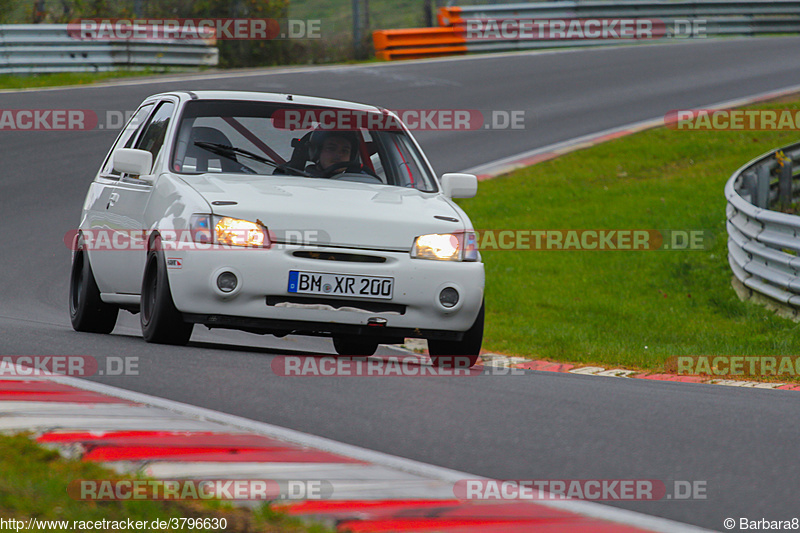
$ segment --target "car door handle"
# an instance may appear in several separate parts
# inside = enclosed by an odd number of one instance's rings
[[[108,209],[113,206],[115,205],[115,204],[119,199],[119,194],[115,192],[111,194],[110,194],[108,203],[106,209]]]

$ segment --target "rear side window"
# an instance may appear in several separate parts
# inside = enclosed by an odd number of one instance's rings
[[[130,148],[142,129],[148,116],[154,107],[154,104],[148,104],[141,107],[130,119],[122,133],[118,138],[113,148],[109,153],[100,173],[102,177],[111,178],[119,178],[121,175],[113,170],[113,160],[112,155],[117,148]]]

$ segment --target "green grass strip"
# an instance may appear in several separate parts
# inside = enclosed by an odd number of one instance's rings
[[[71,526],[65,529],[52,528],[56,531],[74,531],[74,522],[119,521],[131,519],[134,523],[140,521],[168,520],[172,518],[226,518],[228,531],[239,532],[296,533],[325,533],[331,530],[315,524],[308,525],[295,518],[275,510],[267,504],[253,511],[231,506],[229,502],[167,501],[79,501],[69,496],[67,490],[70,482],[77,480],[107,480],[124,478],[97,464],[64,458],[56,451],[39,446],[26,435],[0,435],[0,519],[27,520],[31,518],[50,521],[68,521]],[[159,531],[178,531],[178,529],[162,529]],[[207,529],[204,531],[224,531]]]
[[[757,305],[739,300],[731,286],[732,273],[727,260],[726,203],[722,189],[733,172],[747,161],[774,148],[798,141],[798,131],[678,131],[661,127],[588,148],[481,183],[477,197],[459,202],[470,216],[476,229],[658,229],[711,231],[713,245],[706,251],[677,251],[495,250],[482,252],[487,274],[487,317],[484,348],[502,353],[561,361],[660,370],[671,355],[797,355],[800,351],[800,326]],[[754,106],[759,109],[799,109],[800,101]]]
[[[61,86],[82,85],[124,78],[152,76],[159,74],[165,74],[164,70],[145,69],[147,70],[119,70],[93,73],[87,72],[77,72],[45,74],[33,74],[29,75],[17,74],[0,74],[0,89],[16,89]]]

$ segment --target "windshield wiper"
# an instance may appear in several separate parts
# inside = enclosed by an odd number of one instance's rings
[[[272,160],[241,148],[222,144],[204,141],[195,141],[194,144],[199,147],[216,154],[238,162],[235,157],[235,154],[239,154],[259,162],[271,165],[277,169],[287,172],[291,172],[308,177],[313,177],[308,172],[283,164],[279,164]]]

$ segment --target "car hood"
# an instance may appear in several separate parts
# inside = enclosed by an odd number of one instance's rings
[[[424,193],[415,189],[343,181],[297,177],[255,177],[236,175],[203,175],[184,179],[209,202],[215,214],[254,221],[259,220],[268,227],[276,241],[309,244],[323,244],[368,249],[409,251],[416,236],[433,233],[449,233],[466,229],[471,223],[441,194]]]

